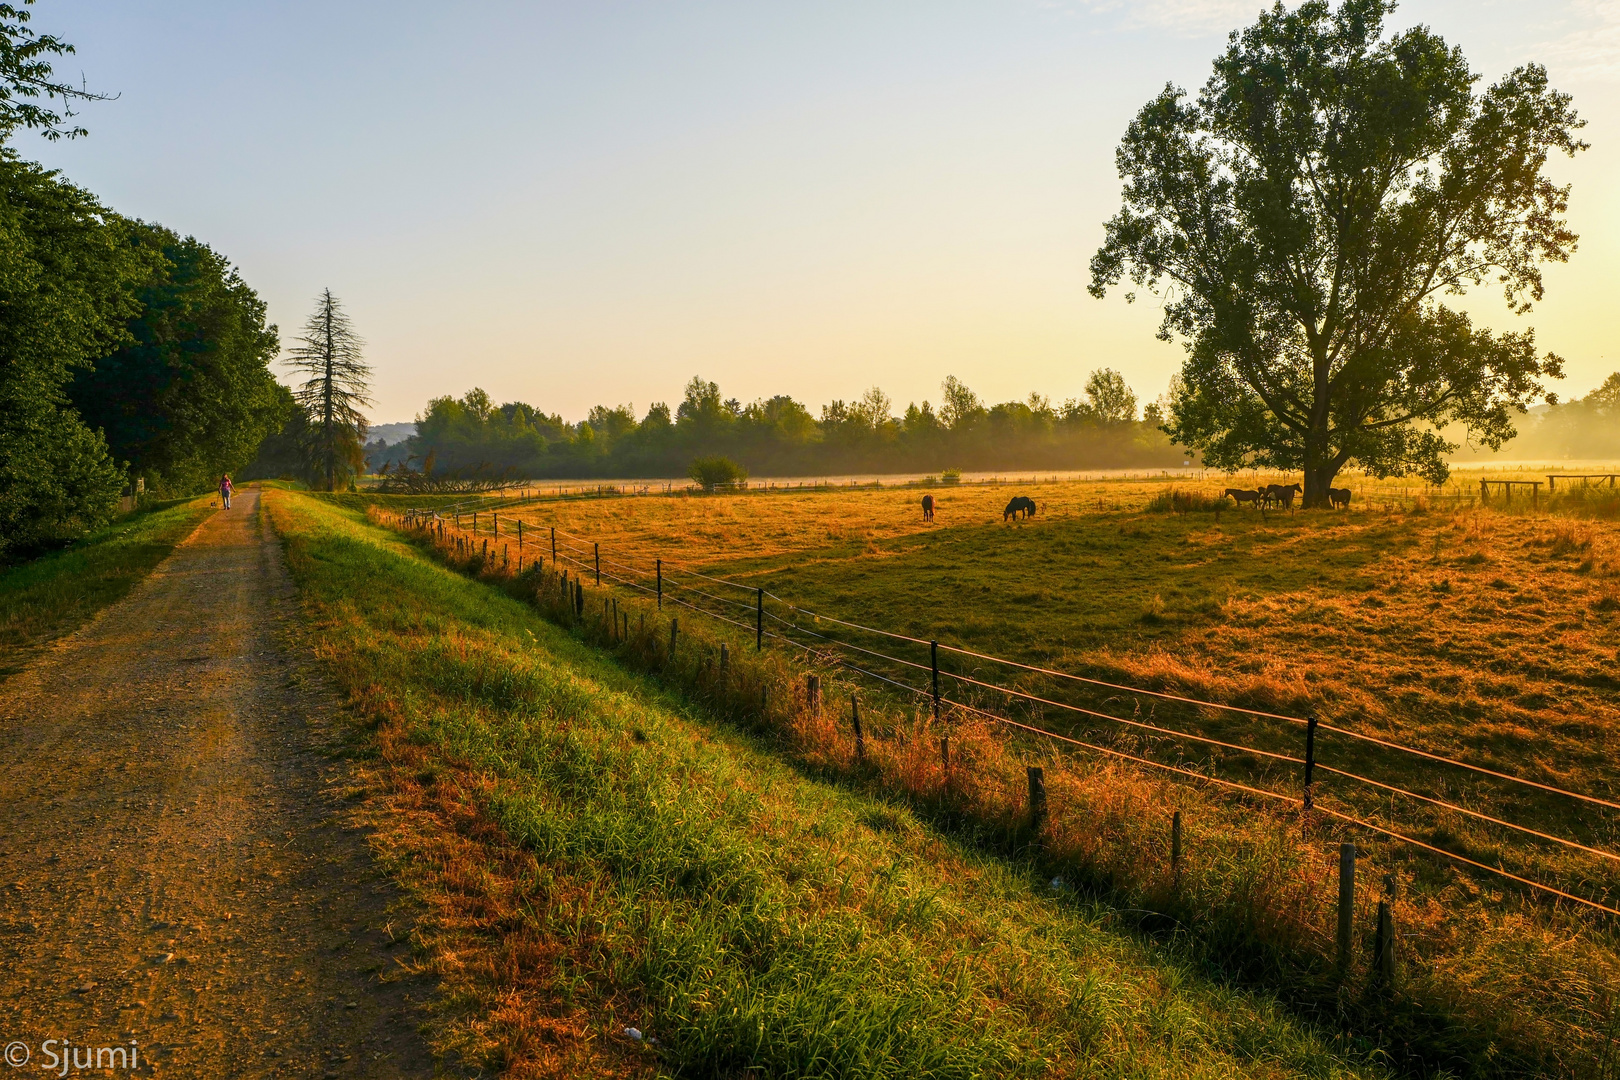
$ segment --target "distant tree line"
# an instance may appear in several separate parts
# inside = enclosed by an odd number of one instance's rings
[[[721,455],[735,460],[755,475],[807,475],[870,472],[1146,466],[1180,464],[1183,458],[1159,430],[1160,406],[1152,403],[1140,419],[1137,399],[1118,372],[1106,369],[1091,374],[1084,397],[1055,405],[1037,393],[1025,400],[988,405],[954,376],[944,380],[940,405],[913,403],[897,415],[890,397],[875,387],[855,401],[836,400],[821,407],[819,418],[796,399],[781,394],[747,404],[724,396],[716,383],[694,376],[676,408],[656,402],[639,419],[632,405],[594,407],[585,419],[574,424],[520,401],[497,406],[483,390],[432,400],[417,420],[417,435],[399,444],[374,443],[367,447],[367,463],[373,470],[402,464],[418,469],[430,457],[439,473],[499,472],[525,478],[684,476],[694,458]]]
[[[263,436],[283,425],[291,403],[267,367],[279,350],[275,327],[266,324],[264,304],[225,257],[199,241],[157,225],[123,217],[54,172],[22,159],[7,142],[20,129],[33,129],[51,138],[84,134],[69,122],[73,104],[98,96],[52,79],[49,58],[72,52],[67,42],[32,31],[26,6],[0,5],[0,313],[0,561],[14,559],[78,536],[112,518],[121,493],[138,485],[155,494],[191,494],[251,460]]]
[[[1480,447],[1479,457],[1498,457],[1519,460],[1548,459],[1620,460],[1620,372],[1614,372],[1600,386],[1584,397],[1552,404],[1519,422],[1521,430],[1516,438],[1492,452],[1486,447]]]

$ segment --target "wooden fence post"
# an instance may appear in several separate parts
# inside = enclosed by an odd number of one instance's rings
[[[1171,864],[1174,888],[1179,892],[1182,869],[1182,813],[1179,809],[1173,812],[1171,827]]]
[[[1307,718],[1302,807],[1304,811],[1310,811],[1313,807],[1312,781],[1315,764],[1315,745],[1318,720],[1314,713]]]
[[[1029,825],[1032,835],[1038,840],[1040,831],[1046,816],[1046,795],[1044,787],[1044,772],[1041,766],[1028,766],[1027,771],[1030,819]]]
[[[1387,874],[1384,879],[1384,898],[1379,902],[1375,944],[1375,961],[1378,980],[1385,988],[1393,986],[1396,972],[1395,959],[1395,930],[1393,918],[1393,902],[1396,890],[1396,879],[1394,874]]]
[[[1390,901],[1386,899],[1378,902],[1375,944],[1375,954],[1376,976],[1379,984],[1386,987],[1392,985],[1394,973],[1394,960],[1393,921]]]
[[[855,751],[857,760],[864,760],[864,739],[860,719],[858,696],[853,692],[851,694],[852,724],[855,743]]]
[[[941,701],[939,685],[938,650],[937,640],[930,642],[931,678],[931,686],[933,717],[936,722],[940,719],[940,707]]]
[[[949,785],[951,767],[950,754],[950,739],[947,735],[940,738],[940,744],[942,768],[946,784]]]
[[[656,590],[657,608],[661,611],[662,603],[662,563],[661,558],[656,560]]]
[[[810,673],[807,677],[807,708],[813,716],[820,716],[820,689],[819,676]]]
[[[599,544],[593,541],[593,555],[595,566],[595,585],[600,586],[601,582],[600,563]]]
[[[672,659],[676,649],[678,629],[678,617],[672,617],[670,623],[670,629],[669,652]]]
[[[1352,951],[1355,882],[1356,850],[1354,843],[1341,843],[1340,850],[1337,934],[1337,969],[1341,979],[1349,972]]]
[[[557,562],[556,547],[556,534],[555,527],[550,527],[551,556],[554,566]]]

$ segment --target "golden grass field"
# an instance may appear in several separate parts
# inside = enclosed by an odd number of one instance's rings
[[[933,525],[921,521],[919,486],[530,501],[500,506],[498,535],[486,502],[474,533],[464,512],[461,535],[492,540],[515,557],[514,523],[526,522],[525,559],[549,564],[549,527],[572,539],[589,585],[592,541],[609,575],[635,568],[650,585],[653,559],[664,558],[670,589],[686,567],[755,587],[822,615],[1123,684],[1302,716],[1604,799],[1620,796],[1620,629],[1620,506],[1605,486],[1482,508],[1472,500],[1478,476],[1464,476],[1446,492],[1361,480],[1350,511],[1257,512],[1213,503],[1226,482],[1148,479],[929,487],[940,504]],[[1295,880],[1264,886],[1272,916],[1309,937],[1319,915],[1288,914],[1291,903],[1318,910],[1335,843],[1353,838],[1363,850],[1369,884],[1393,872],[1404,941],[1432,986],[1471,987],[1501,1007],[1574,1024],[1584,1045],[1609,1045],[1620,996],[1620,936],[1609,918],[1367,831],[1310,827]],[[1620,908],[1620,861],[1556,846],[1438,807],[1318,773],[1318,802],[1477,861]],[[1620,851],[1620,834],[1611,811],[1327,734],[1318,743],[1318,761],[1608,851]],[[1060,682],[956,658],[941,667],[1170,729],[1298,755],[1299,727]],[[1029,710],[988,693],[956,693],[963,699],[1114,749],[1297,795],[1299,768],[1052,709]],[[1089,760],[1081,751],[1069,804],[1104,813],[1106,835],[1146,807],[1188,806],[1260,851],[1271,828],[1298,829],[1297,812],[1248,822],[1159,772]],[[1089,836],[1083,818],[1057,828],[1067,849],[1117,881],[1160,874],[1156,823],[1124,845]],[[982,750],[985,767],[1000,774],[1050,748]],[[1012,494],[1030,494],[1042,508],[1033,520],[1004,524],[1000,510]],[[926,663],[926,649],[843,632],[842,637]],[[1171,487],[1198,509],[1169,512]],[[917,684],[916,669],[884,668]],[[745,649],[753,636],[725,630]],[[986,795],[996,807],[1017,794]]]
[[[940,505],[933,525],[921,522],[918,487],[757,491],[729,495],[554,499],[499,507],[500,533],[485,502],[475,532],[466,512],[449,554],[507,581],[516,555],[548,565],[550,526],[584,558],[562,568],[592,584],[590,542],[598,542],[609,575],[634,567],[650,585],[653,558],[666,560],[666,587],[682,580],[679,565],[750,585],[824,615],[1120,683],[1303,716],[1599,797],[1614,797],[1620,561],[1614,496],[1590,489],[1504,508],[1469,504],[1470,478],[1445,493],[1363,482],[1350,512],[1213,510],[1221,484],[1176,480],[1176,505],[1163,478],[930,488]],[[1254,931],[1320,954],[1312,939],[1331,932],[1330,866],[1339,840],[1354,839],[1363,851],[1367,903],[1392,872],[1404,950],[1426,1001],[1552,1033],[1514,1035],[1544,1048],[1581,1042],[1580,1062],[1610,1053],[1620,975],[1620,941],[1609,918],[1546,899],[1507,880],[1315,815],[1301,836],[1298,810],[1220,796],[1176,778],[1081,751],[1052,759],[1051,748],[1006,739],[954,712],[946,724],[973,758],[975,794],[943,783],[927,729],[895,725],[891,783],[921,799],[969,800],[976,820],[1003,820],[1020,805],[1021,758],[1056,765],[1051,847],[1123,890],[1122,899]],[[1318,806],[1349,812],[1455,853],[1616,907],[1618,862],[1562,848],[1449,811],[1318,773]],[[1318,761],[1613,852],[1620,842],[1608,811],[1326,734],[1318,744]],[[1298,755],[1300,728],[1129,694],[1077,687],[957,657],[941,667],[1172,729]],[[1050,709],[1032,711],[958,689],[952,693],[1110,748],[1297,795],[1297,767]],[[1172,806],[1187,810],[1211,877],[1210,908],[1166,898],[1164,832]],[[846,716],[810,723],[797,712],[784,718],[812,760],[850,767]],[[1034,496],[1042,510],[1032,521],[1003,524],[1000,509],[1014,492]],[[900,656],[918,647],[842,633]],[[719,628],[745,656],[753,635]],[[657,629],[635,646],[657,660]],[[516,520],[527,522],[524,549],[514,547]]]

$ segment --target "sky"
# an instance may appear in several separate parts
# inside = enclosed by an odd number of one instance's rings
[[[411,420],[431,398],[476,387],[579,420],[592,405],[675,403],[694,374],[744,401],[786,392],[812,407],[880,385],[898,403],[939,399],[939,383],[952,373],[988,400],[1079,396],[1089,370],[1116,367],[1145,402],[1163,393],[1183,354],[1155,338],[1157,306],[1087,296],[1087,264],[1120,200],[1112,154],[1133,113],[1166,83],[1201,86],[1229,31],[1254,21],[1257,0],[818,0],[814,3],[528,2],[415,3],[38,0],[33,24],[76,45],[56,73],[118,98],[82,108],[88,138],[50,143],[24,133],[16,145],[126,214],[194,235],[235,261],[290,343],[323,288],[333,289],[367,343],[378,423]],[[1410,0],[1391,16],[1393,29],[1424,23],[1458,46],[1487,84],[1520,63],[1542,62],[1585,119],[1589,151],[1550,167],[1572,190],[1569,222],[1583,239],[1571,262],[1546,269],[1547,297],[1529,317],[1514,317],[1488,287],[1464,303],[1479,323],[1503,329],[1535,326],[1539,343],[1567,360],[1560,396],[1583,395],[1620,365],[1610,334],[1620,237],[1620,0]]]

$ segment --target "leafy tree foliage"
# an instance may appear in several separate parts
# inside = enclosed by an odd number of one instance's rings
[[[362,467],[364,439],[367,423],[361,407],[369,404],[369,368],[363,358],[363,344],[329,288],[321,294],[298,342],[289,354],[291,367],[307,376],[294,393],[294,400],[306,415],[310,456],[307,465],[311,481],[331,492]],[[481,417],[489,412],[487,395],[474,404]]]
[[[280,349],[275,328],[265,324],[265,305],[227,260],[194,238],[182,238],[160,226],[134,223],[128,228],[131,243],[147,256],[148,277],[137,293],[141,311],[127,323],[128,341],[122,348],[78,371],[69,395],[87,423],[103,432],[115,460],[128,462],[131,474],[145,478],[149,489],[186,493],[205,489],[223,472],[235,473],[253,458],[262,441],[288,419],[287,399],[267,366]]]
[[[1576,241],[1564,222],[1568,192],[1543,174],[1549,153],[1582,150],[1570,98],[1549,88],[1543,67],[1522,66],[1479,93],[1462,53],[1422,26],[1384,38],[1391,0],[1308,0],[1291,12],[1280,3],[1232,40],[1196,101],[1171,85],[1138,112],[1117,152],[1125,199],[1092,263],[1091,293],[1100,297],[1123,277],[1166,294],[1161,338],[1181,337],[1189,350],[1166,429],[1179,443],[1200,449],[1206,463],[1228,469],[1250,464],[1304,470],[1306,504],[1322,504],[1335,473],[1353,460],[1379,476],[1417,472],[1436,482],[1448,475],[1443,455],[1454,449],[1434,428],[1460,423],[1473,441],[1496,447],[1514,435],[1512,418],[1541,392],[1540,377],[1561,375],[1559,358],[1537,355],[1532,332],[1492,334],[1438,299],[1494,278],[1517,313],[1542,296],[1541,262],[1566,260]]]
[[[73,116],[72,105],[76,102],[107,100],[105,96],[54,79],[49,57],[73,54],[74,48],[56,36],[38,34],[28,25],[32,14],[26,10],[35,0],[22,0],[22,5],[0,2],[0,139],[5,139],[19,128],[35,129],[48,139],[73,138],[87,133],[82,127],[67,125]],[[61,101],[60,110],[42,102]]]
[[[671,476],[683,474],[694,457],[727,456],[757,473],[783,475],[869,471],[933,471],[949,465],[971,468],[1065,468],[1099,466],[1179,464],[1183,458],[1154,426],[1135,422],[1136,400],[1119,373],[1104,368],[1087,380],[1087,397],[1055,406],[1042,396],[987,407],[957,378],[945,380],[945,404],[938,412],[930,402],[912,403],[897,417],[890,397],[875,386],[855,402],[835,401],[822,406],[819,419],[795,399],[781,394],[745,405],[724,396],[716,383],[694,377],[676,409],[656,402],[637,423],[633,406],[596,406],[584,421],[575,424],[521,402],[495,406],[483,391],[434,399],[417,419],[417,434],[405,447],[374,444],[367,452],[371,468],[434,454],[440,470],[513,469],[519,476]]]
[[[127,339],[126,322],[139,310],[134,285],[150,271],[149,261],[128,242],[126,224],[86,193],[6,149],[0,149],[0,326],[0,557],[13,557],[79,534],[111,517],[123,480],[100,434],[85,425],[68,400],[66,389],[75,372]]]
[[[697,458],[690,465],[687,472],[688,477],[709,492],[736,487],[746,481],[748,474],[747,470],[729,458],[717,455]]]

